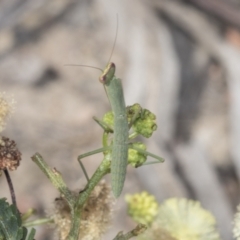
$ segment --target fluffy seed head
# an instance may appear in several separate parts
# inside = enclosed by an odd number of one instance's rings
[[[199,202],[186,199],[181,199],[171,198],[159,205],[159,210],[154,222],[151,225],[144,233],[137,238],[139,240],[149,240],[147,239],[156,240],[220,240],[220,237],[216,229],[216,223],[215,219],[211,213],[206,210],[202,208]]]
[[[15,102],[13,98],[11,96],[11,98],[5,95],[7,94],[4,93],[0,93],[0,132],[2,132],[5,127],[7,119],[8,119],[12,112],[14,107]]]
[[[91,194],[85,205],[81,215],[80,232],[79,239],[84,240],[99,240],[109,227],[112,216],[113,209],[114,199],[111,194],[110,188],[105,181],[101,181],[94,189]],[[71,224],[71,220],[70,209],[64,199],[60,197],[55,200],[55,208],[53,216],[52,216],[56,225],[59,237],[60,240],[64,240],[67,238],[70,228]],[[78,194],[76,192],[76,197]]]
[[[240,204],[237,208],[237,212],[234,217],[234,220],[233,233],[234,238],[236,238],[236,240],[240,240]]]
[[[162,204],[160,205],[158,215],[156,219],[156,224],[171,234],[171,236],[177,239],[192,240],[220,240],[219,234],[216,229],[216,221],[212,214],[208,211],[202,208],[199,202],[186,199],[179,199],[173,198],[167,200]]]

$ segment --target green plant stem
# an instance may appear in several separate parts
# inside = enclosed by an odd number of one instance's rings
[[[125,234],[121,233],[123,232],[118,233],[116,237],[112,240],[127,240],[131,238],[139,235],[143,233],[147,228],[147,226],[143,224],[138,224],[140,225],[137,225],[134,229],[129,232]]]
[[[81,216],[81,212],[84,206],[84,205],[88,198],[90,194],[94,188],[102,178],[105,175],[110,172],[110,162],[108,154],[103,160],[100,165],[97,169],[92,177],[89,181],[84,190],[80,193],[75,205],[74,210],[72,213],[71,229],[67,238],[67,240],[74,240],[78,239],[79,233],[79,229]]]
[[[130,140],[136,138],[139,134],[136,132],[134,132],[130,134],[128,139]]]
[[[21,216],[21,218],[23,222],[27,220],[29,218],[35,213],[35,209],[31,208],[26,211],[28,212],[23,213]]]
[[[6,178],[7,180],[7,181],[9,188],[12,201],[12,205],[13,204],[17,207],[16,197],[12,181],[9,173],[7,169],[5,169],[4,171],[3,169]]]
[[[75,197],[67,187],[61,175],[55,168],[51,169],[47,164],[39,153],[37,153],[31,158],[39,167],[49,179],[67,201],[71,211],[71,228],[67,240],[77,240],[79,235],[79,229],[81,217],[81,213],[85,203],[87,200],[90,194],[94,188],[102,178],[105,175],[110,172],[111,158],[111,154],[106,154],[103,160],[100,165],[97,169],[92,177],[87,184],[84,190],[79,194],[78,198]]]
[[[68,203],[71,210],[74,206],[74,197],[70,190],[67,187],[60,173],[54,168],[53,169],[49,167],[42,157],[39,153],[36,153],[33,157],[32,155],[32,159],[38,166],[48,178],[52,183],[58,190],[66,200]]]
[[[108,132],[104,132],[103,134],[102,141],[103,147],[108,147],[108,135],[109,133]]]
[[[34,240],[34,237],[36,233],[36,231],[33,227],[30,231],[29,235],[28,236],[27,240]]]
[[[53,219],[49,218],[41,218],[43,219],[39,219],[32,221],[30,221],[23,223],[23,226],[27,227],[31,227],[41,225],[46,223],[50,223],[52,222],[53,224]]]
[[[67,238],[65,239],[68,240],[77,240],[79,235],[80,224],[81,216],[81,210],[83,209],[78,209],[80,210],[74,210],[71,214],[71,228]]]

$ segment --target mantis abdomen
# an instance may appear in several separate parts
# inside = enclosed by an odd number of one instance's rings
[[[114,114],[114,131],[113,144],[112,153],[111,172],[111,176],[112,188],[114,196],[117,197],[121,194],[125,179],[126,172],[128,161],[128,125],[127,121],[126,114],[122,115],[123,114],[117,115],[117,114],[118,113]]]

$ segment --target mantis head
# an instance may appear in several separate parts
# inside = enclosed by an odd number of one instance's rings
[[[111,63],[108,64],[101,75],[100,74],[99,81],[104,84],[108,84],[114,76],[115,72],[115,64],[111,62]]]

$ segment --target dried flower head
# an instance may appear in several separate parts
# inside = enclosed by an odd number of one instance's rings
[[[233,233],[234,238],[236,238],[236,240],[240,240],[240,205],[238,205],[237,210],[237,212],[234,217],[234,220]]]
[[[158,210],[158,204],[154,196],[149,194],[146,192],[142,192],[142,193],[131,195],[126,195],[125,199],[128,204],[128,214],[138,223],[144,224],[148,225],[152,223],[157,214]]]
[[[97,240],[101,239],[101,237],[106,231],[110,224],[112,216],[112,212],[114,201],[114,199],[111,194],[110,188],[105,181],[101,181],[94,189],[91,194],[84,207],[81,217],[80,230],[80,234],[79,239],[84,240]],[[55,211],[53,217],[55,223],[58,231],[60,240],[65,240],[68,234],[70,229],[71,221],[70,210],[66,202],[63,198],[58,198],[55,202]]]
[[[12,170],[16,170],[16,168],[20,165],[21,155],[20,151],[17,149],[15,141],[11,140],[10,139],[5,137],[1,137],[0,142],[0,170],[6,170],[4,169]]]
[[[216,230],[216,223],[215,219],[211,213],[201,207],[200,203],[195,201],[184,199],[179,199],[173,198],[165,201],[164,203],[160,205],[158,215],[156,219],[156,224],[161,228],[167,231],[174,238],[178,240],[219,240],[220,238],[218,233]]]
[[[6,121],[12,112],[13,111],[13,107],[15,102],[14,99],[7,96],[6,95],[5,93],[0,93],[0,132],[2,132],[5,127],[6,123]]]

